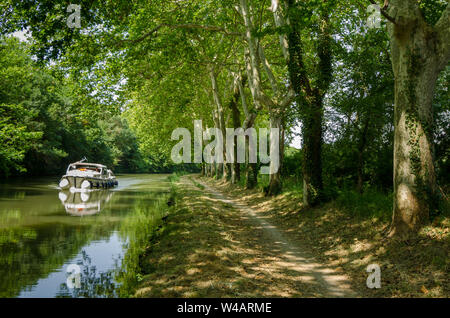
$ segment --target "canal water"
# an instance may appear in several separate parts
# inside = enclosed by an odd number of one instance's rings
[[[118,175],[119,186],[109,190],[95,190],[84,193],[61,192],[57,187],[58,178],[13,179],[0,184],[0,297],[125,297],[129,295],[134,284],[139,281],[139,254],[167,210],[166,204],[170,186],[168,175]]]

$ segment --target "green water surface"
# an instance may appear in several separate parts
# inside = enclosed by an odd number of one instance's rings
[[[167,212],[166,202],[170,186],[167,175],[118,175],[119,186],[110,190],[95,190],[85,193],[61,192],[57,187],[58,178],[17,179],[0,183],[0,297],[127,297],[134,283],[139,279],[138,256],[146,241],[160,221],[161,215]],[[72,268],[75,264],[80,271],[77,281],[77,271]]]

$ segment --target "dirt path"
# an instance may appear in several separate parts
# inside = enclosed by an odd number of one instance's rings
[[[161,227],[150,241],[141,256],[139,262],[142,278],[134,293],[135,297],[241,297],[350,297],[359,295],[351,290],[349,281],[337,267],[323,265],[309,253],[310,247],[300,245],[303,241],[299,240],[293,241],[290,233],[266,218],[255,209],[250,207],[238,194],[231,197],[207,181],[191,175],[182,177],[176,183],[177,189],[176,203]]]
[[[194,180],[203,186],[207,195],[230,206],[243,217],[253,224],[254,235],[260,237],[261,253],[258,263],[253,266],[270,273],[278,273],[274,278],[275,284],[277,275],[283,276],[287,275],[297,282],[296,287],[301,289],[300,294],[305,296],[324,297],[356,297],[356,293],[351,290],[348,278],[344,275],[331,268],[327,268],[316,262],[313,257],[302,248],[291,243],[283,234],[279,229],[260,216],[252,209],[234,199],[228,197],[222,193],[199,180],[198,178]],[[245,244],[245,240],[241,243]]]
[[[132,290],[134,297],[240,297],[244,298],[269,297],[448,297],[448,221],[444,217],[434,225],[426,227],[417,237],[407,242],[383,240],[381,234],[390,223],[379,218],[354,215],[333,202],[311,210],[301,210],[301,198],[295,193],[287,192],[268,199],[258,190],[245,190],[238,186],[221,181],[189,174],[175,181],[174,204],[169,208],[167,216],[149,238],[139,257],[139,282]],[[367,267],[371,264],[379,264],[382,270],[382,288],[370,289],[366,287]]]

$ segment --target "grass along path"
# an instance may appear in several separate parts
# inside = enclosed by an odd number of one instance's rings
[[[356,295],[350,288],[348,277],[332,268],[328,268],[321,264],[317,263],[313,256],[298,245],[295,245],[287,239],[284,236],[279,229],[264,218],[259,215],[251,208],[241,203],[234,199],[227,198],[224,194],[201,182],[198,182],[215,198],[224,203],[229,204],[239,212],[248,216],[257,229],[261,232],[261,236],[265,238],[264,243],[265,248],[277,251],[279,260],[269,265],[279,271],[288,272],[301,282],[313,284],[317,286],[316,296],[335,297],[355,297]]]
[[[265,197],[260,190],[245,190],[240,186],[208,178],[197,178],[197,179],[232,198],[234,202],[250,208],[260,218],[275,226],[290,242],[313,254],[317,262],[326,266],[346,273],[350,279],[352,289],[361,297],[450,297],[450,259],[448,255],[450,248],[450,219],[445,215],[435,218],[432,222],[422,228],[418,234],[405,241],[388,240],[385,235],[391,221],[382,214],[373,209],[365,211],[363,206],[357,203],[347,208],[338,202],[334,201],[312,209],[303,209],[301,193],[297,191],[287,191],[275,197]],[[366,269],[369,264],[378,264],[381,269],[381,289],[367,289],[366,284],[367,274]]]
[[[144,276],[136,292],[135,297],[343,297],[357,295],[351,290],[348,278],[339,269],[319,264],[305,248],[287,239],[284,231],[274,226],[246,205],[224,195],[199,178],[192,180],[189,175],[180,178],[177,184],[179,194],[175,211],[167,218],[166,223],[146,249],[141,261]]]

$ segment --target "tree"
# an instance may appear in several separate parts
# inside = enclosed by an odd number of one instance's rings
[[[416,0],[390,0],[387,10],[382,9],[383,14],[389,19],[388,30],[391,46],[391,53],[392,65],[395,78],[395,93],[394,124],[395,128],[394,143],[394,199],[393,218],[389,236],[404,236],[418,229],[429,217],[434,208],[438,192],[437,188],[434,161],[433,122],[433,98],[437,80],[440,73],[448,63],[450,59],[450,45],[448,39],[450,32],[450,7],[448,3],[440,18],[436,21],[437,14],[424,14]]]
[[[25,46],[15,38],[0,38],[0,77],[2,80],[0,84],[0,140],[2,146],[0,150],[0,176],[7,176],[16,172],[25,172],[26,168],[23,162],[26,154],[35,144],[39,144],[43,135],[42,127],[40,127],[36,121],[38,113],[35,109],[30,109],[29,105],[31,103],[32,90],[31,83],[35,83],[40,74],[33,68],[31,59],[28,56]]]
[[[288,107],[294,99],[294,93],[290,84],[283,85],[287,81],[282,77],[278,79],[281,83],[277,81],[272,68],[266,56],[265,51],[260,39],[255,36],[256,29],[254,25],[254,18],[251,13],[251,8],[248,4],[247,0],[240,0],[240,5],[238,8],[244,22],[247,46],[245,49],[247,72],[251,94],[257,111],[264,109],[269,113],[270,128],[282,130],[282,123],[285,112]],[[278,194],[281,190],[281,172],[277,163],[271,161],[270,166],[270,179],[269,184],[266,190],[266,195],[271,195]],[[286,23],[278,10],[278,5],[273,5],[271,9],[276,27],[281,27]],[[284,34],[280,34],[279,37],[280,48],[282,52],[285,63],[289,58],[287,42]],[[271,89],[266,91],[263,85],[261,67],[262,64]],[[278,140],[279,145],[285,142]],[[271,143],[276,142],[272,138]],[[279,87],[285,86],[284,90]],[[251,169],[256,168],[250,165]],[[279,134],[277,138],[283,135]]]
[[[330,144],[327,148],[327,160],[324,159],[324,183],[329,187],[331,182],[340,186],[356,186],[358,192],[362,193],[366,184],[381,185],[392,188],[392,173],[389,173],[388,180],[382,180],[381,175],[387,170],[392,171],[392,161],[381,157],[392,155],[393,100],[394,82],[390,60],[388,36],[384,30],[378,29],[368,29],[360,18],[351,10],[341,18],[346,24],[337,31],[338,38],[335,49],[334,80],[329,89],[325,103],[325,114],[326,128],[323,141]]]
[[[314,7],[319,12],[317,20],[311,25],[316,25],[313,31],[317,37],[314,54],[317,58],[317,67],[312,67],[312,75],[308,75],[308,68],[306,64],[304,55],[306,54],[302,37],[302,32],[312,24],[304,24],[303,20],[308,20],[307,16],[314,16],[312,8],[308,6],[310,2],[297,2],[293,0],[286,0],[286,4],[290,23],[288,28],[289,58],[288,63],[291,83],[296,94],[296,101],[301,113],[303,137],[303,203],[305,207],[313,206],[322,200],[323,181],[322,176],[322,155],[323,133],[322,127],[323,119],[323,100],[332,79],[332,63],[330,18],[331,2],[326,2],[318,8]]]

